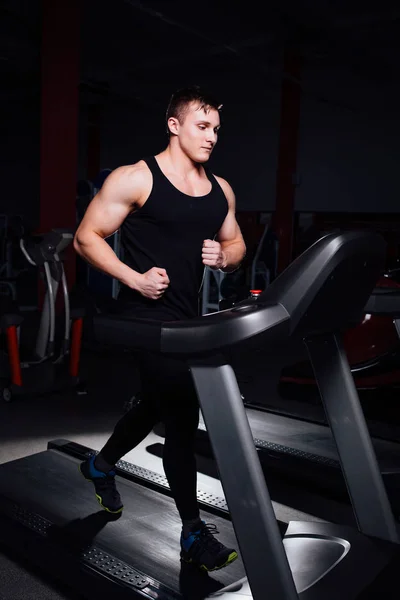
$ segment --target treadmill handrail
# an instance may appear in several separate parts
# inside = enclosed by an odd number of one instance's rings
[[[273,351],[275,344],[292,338],[296,339],[339,331],[358,322],[383,265],[386,247],[382,237],[370,232],[347,232],[325,236],[302,254],[256,299],[248,299],[227,310],[180,321],[165,322],[146,327],[145,320],[111,317],[112,321],[107,322],[108,317],[103,316],[96,318],[95,329],[99,341],[139,349],[147,349],[165,354],[188,357],[208,354],[212,355],[247,341],[252,345],[262,346]],[[347,295],[342,293],[343,286],[350,291]]]
[[[245,341],[250,338],[257,339],[263,334],[268,335],[268,339],[271,344],[276,340],[283,340],[289,336],[289,316],[285,308],[280,304],[272,305],[252,300],[241,305],[221,312],[182,321],[159,322],[148,319],[138,319],[113,315],[98,315],[94,317],[96,341],[107,345],[127,347],[133,350],[145,350],[165,354],[181,355],[187,357],[218,353]],[[235,327],[231,327],[234,321]]]
[[[289,326],[290,316],[285,308],[280,304],[264,303],[253,299],[229,309],[186,321],[168,322],[163,324],[161,331],[161,352],[167,354],[182,354],[188,356],[193,356],[218,352],[235,346],[249,340],[258,340],[263,334],[268,336],[268,344],[284,340],[289,337],[290,330]]]

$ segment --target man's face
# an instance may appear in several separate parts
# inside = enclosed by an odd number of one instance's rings
[[[192,103],[189,107],[184,118],[183,122],[177,122],[176,126],[176,130],[180,145],[182,149],[194,162],[203,163],[208,161],[212,151],[217,141],[220,124],[220,119],[219,112],[215,109],[211,108],[207,111],[200,108],[198,103]]]

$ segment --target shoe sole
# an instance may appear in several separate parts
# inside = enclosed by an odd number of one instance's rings
[[[101,496],[96,493],[95,494],[96,498],[101,507],[106,511],[112,514],[118,514],[122,512],[124,507],[123,506],[119,509],[114,511],[103,505]],[[80,472],[85,479],[85,480],[91,482],[93,485],[93,480],[85,476],[81,469],[81,465],[78,466]]]
[[[221,565],[217,566],[213,568],[207,568],[206,565],[202,564],[201,565],[197,565],[199,569],[208,572],[219,570],[229,565],[235,561],[238,557],[237,551],[233,551],[228,557],[225,563]],[[181,555],[181,560],[186,563],[189,564],[195,564],[192,559],[188,559]]]

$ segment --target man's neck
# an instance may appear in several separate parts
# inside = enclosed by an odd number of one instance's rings
[[[190,158],[179,149],[175,149],[168,146],[165,150],[158,154],[156,158],[165,171],[172,173],[184,180],[196,177],[201,176],[203,172],[202,164],[193,162]]]

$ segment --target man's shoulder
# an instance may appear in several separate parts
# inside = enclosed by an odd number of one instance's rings
[[[126,165],[122,165],[116,168],[113,173],[114,173],[116,177],[121,178],[145,177],[149,175],[150,171],[145,161],[140,159],[138,162],[132,164]]]
[[[215,174],[216,173],[212,173],[213,175],[220,185],[229,185],[229,184],[226,179],[220,176]]]
[[[228,201],[232,196],[233,194],[233,190],[231,186],[228,181],[224,178],[213,173],[213,175],[221,187],[223,191],[227,197]]]
[[[141,189],[148,188],[151,184],[152,178],[151,173],[145,161],[141,160],[133,164],[118,166],[112,173],[112,178],[114,183],[120,186],[127,186],[131,189]]]

